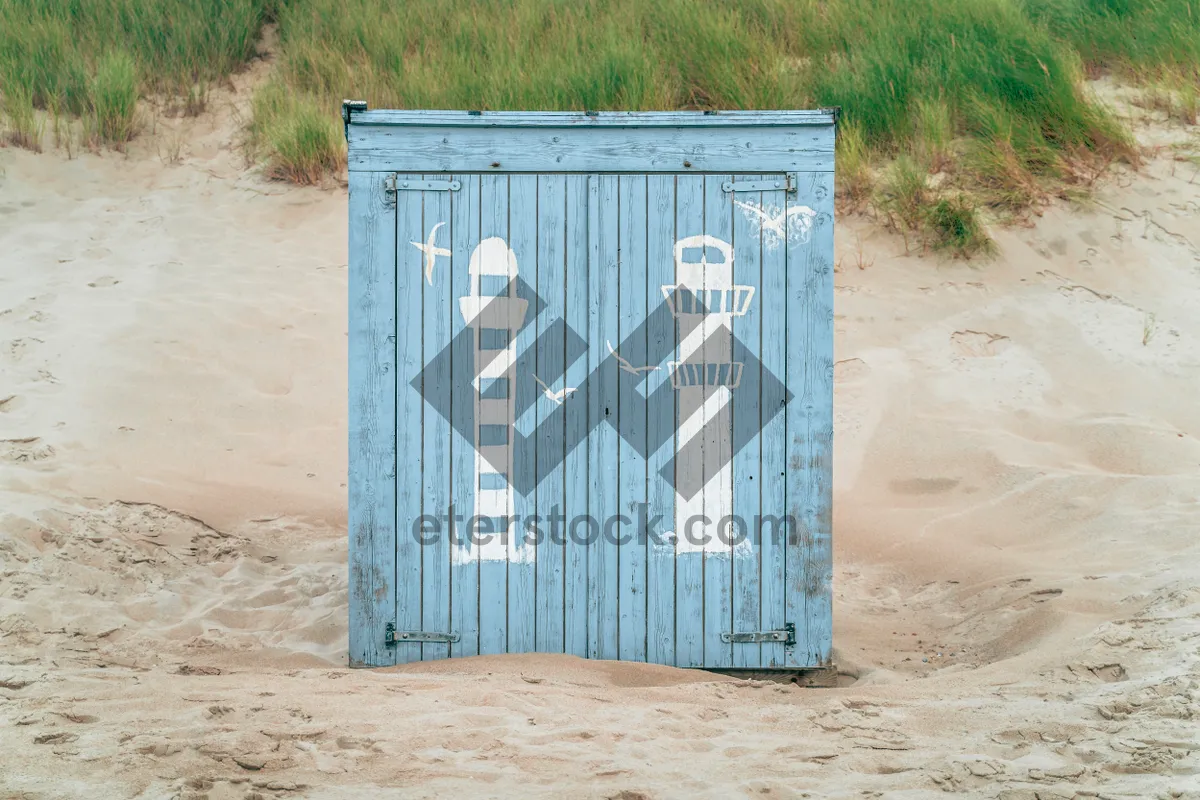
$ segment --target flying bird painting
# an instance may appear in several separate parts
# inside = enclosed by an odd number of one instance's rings
[[[412,245],[424,253],[424,272],[427,282],[432,286],[432,275],[436,258],[440,256],[450,257],[452,255],[450,250],[436,246],[436,236],[439,229],[447,223],[439,221],[431,230],[425,243],[411,241]]]
[[[555,391],[548,386],[534,373],[533,378],[542,389],[545,396],[560,406],[564,400],[569,395],[577,391],[577,387],[567,387],[561,390]]]
[[[788,237],[787,223],[792,220],[792,232],[802,243],[808,240],[816,213],[811,207],[802,205],[794,205],[783,211],[772,209],[768,211],[756,204],[739,201],[734,201],[736,205],[742,208],[747,218],[757,223],[762,231],[773,235],[771,242],[775,243]],[[799,217],[793,222],[793,217]]]
[[[611,354],[617,359],[620,369],[636,375],[646,372],[658,371],[661,368],[657,366],[649,366],[635,367],[627,360],[621,356],[613,347],[610,342],[606,340],[606,344]]]

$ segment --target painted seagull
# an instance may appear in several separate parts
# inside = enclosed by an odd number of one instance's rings
[[[635,367],[627,360],[622,357],[613,347],[610,342],[606,340],[606,344],[610,352],[618,361],[620,369],[636,375],[645,372],[655,371],[661,368],[657,366],[651,366]]]
[[[758,206],[740,201],[734,201],[736,205],[748,212],[760,218],[760,223],[763,228],[776,234],[782,238],[786,236],[785,222],[796,214],[802,215],[799,221],[799,232],[803,237],[811,228],[816,212],[808,206],[790,206],[785,212],[774,215],[770,215]]]
[[[577,387],[567,387],[559,391],[553,391],[534,373],[533,378],[543,390],[544,395],[555,403],[560,405],[567,396],[577,390]]]
[[[424,253],[424,272],[428,283],[432,286],[432,275],[436,257],[441,256],[450,257],[452,254],[450,250],[436,246],[435,243],[437,231],[446,223],[440,221],[431,229],[426,243],[411,241],[412,245]]]

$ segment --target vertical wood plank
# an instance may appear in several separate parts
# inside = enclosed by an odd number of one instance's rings
[[[647,593],[648,597],[647,659],[653,663],[675,665],[675,604],[676,558],[675,547],[664,534],[675,530],[675,487],[661,476],[661,471],[673,461],[676,424],[676,399],[665,364],[662,369],[649,373],[645,386],[646,395],[656,398],[648,406],[647,433],[650,443],[663,443],[654,450],[647,462],[648,522],[661,515],[662,523],[654,529],[662,538],[648,541]],[[675,179],[674,175],[650,175],[647,180],[647,256],[645,293],[648,309],[658,309],[664,302],[661,287],[676,284],[673,256],[676,212]],[[674,352],[678,342],[676,320],[668,313],[651,314],[652,323],[647,332],[648,352]]]
[[[439,256],[434,259],[432,272],[422,280],[423,302],[423,397],[450,396],[454,389],[451,380],[450,361],[437,358],[451,344],[452,318],[458,311],[451,296],[451,263],[449,258]],[[422,402],[424,440],[423,449],[425,499],[422,516],[440,518],[447,513],[451,495],[450,446],[451,434],[450,423],[427,402]],[[450,631],[450,550],[449,533],[444,524],[434,542],[422,545],[422,630],[436,632]],[[424,199],[423,237],[415,241],[425,242],[434,228],[438,226],[433,242],[436,247],[449,249],[452,241],[451,208],[455,192],[426,192]],[[421,660],[443,659],[449,656],[449,644],[428,643],[421,646]],[[419,252],[411,243],[400,239],[396,246]],[[424,175],[427,180],[445,180],[444,175]]]
[[[512,513],[519,523],[513,525],[508,550],[508,652],[534,652],[536,622],[535,591],[536,547],[526,540],[525,522],[533,513],[533,501],[514,488]],[[537,285],[539,208],[537,175],[512,175],[509,179],[509,244],[515,254],[522,282],[531,285]],[[514,385],[509,400],[518,409],[527,408],[541,392],[531,374],[514,371]],[[532,446],[513,451],[513,475],[533,474],[535,467],[535,454]],[[520,354],[536,342],[537,326],[528,324],[515,337],[515,353]],[[525,318],[528,323],[537,311],[532,302]],[[515,428],[510,434],[510,442],[515,442]]]
[[[647,500],[647,479],[645,459],[639,454],[646,449],[647,402],[638,387],[645,388],[647,382],[630,373],[618,371],[618,417],[623,435],[618,438],[618,513],[624,517],[617,531],[619,591],[618,659],[645,662],[647,649],[646,542],[639,539],[638,519]],[[618,189],[619,223],[619,327],[614,344],[620,347],[621,356],[639,366],[649,363],[645,336],[630,338],[635,331],[641,330],[646,317],[647,217],[647,177],[640,175],[620,176]]]
[[[722,543],[722,537],[730,538],[731,530],[723,526],[723,521],[733,513],[732,473],[732,390],[725,386],[709,386],[706,375],[704,398],[725,402],[704,429],[704,514],[711,522],[706,526],[714,542],[704,551],[704,662],[707,667],[732,667],[733,644],[721,641],[720,634],[732,630],[732,548]],[[730,179],[730,175],[706,175],[704,183],[705,233],[731,244],[733,236],[733,195],[723,190],[722,183]],[[714,370],[717,377],[731,369],[732,353],[732,318],[724,314],[732,305],[733,296],[732,292],[719,300],[716,293],[710,294],[710,315],[719,314],[722,319],[722,327],[714,327],[704,347],[705,371]]]
[[[722,523],[733,514],[733,415],[731,405],[734,392],[726,386],[709,386],[706,374],[704,400],[724,403],[703,429],[704,445],[704,514],[711,522],[705,526],[714,542],[704,552],[704,667],[733,667],[733,644],[721,641],[721,633],[733,629],[733,551],[721,539],[729,540],[733,530]],[[733,291],[722,297],[715,293],[709,296],[709,314],[720,314],[722,326],[714,326],[702,351],[706,372],[715,371],[714,379],[732,372],[733,318],[723,313],[732,309]],[[731,175],[705,175],[704,180],[704,233],[726,242],[733,242],[733,194],[720,187]],[[720,282],[715,282],[714,288],[720,288]]]
[[[558,407],[551,398],[539,393],[536,403],[537,420],[546,420],[538,427],[534,466],[539,480],[535,493],[535,510],[539,517],[542,534],[536,546],[536,616],[535,649],[539,652],[564,653],[564,585],[565,553],[562,525],[552,537],[551,517],[562,512],[564,501],[563,451],[566,417],[558,414]],[[566,319],[567,199],[566,175],[539,175],[537,179],[538,230],[537,235],[537,292],[547,306],[536,322],[539,344],[553,322]],[[578,385],[566,382],[565,343],[547,344],[535,353],[536,375],[556,390]],[[562,402],[584,407],[582,398],[569,395]]]
[[[480,654],[497,654],[507,652],[508,630],[508,559],[480,558]],[[480,206],[480,241],[493,237],[499,237],[509,242],[509,175],[481,175]],[[493,516],[491,539],[493,544],[508,536],[502,525],[508,520]],[[510,379],[507,403],[512,404],[516,388]],[[506,506],[502,512],[511,516],[512,510]],[[477,426],[481,417],[477,414]],[[497,469],[503,465],[493,464]]]
[[[381,666],[395,663],[395,652],[384,646],[384,629],[395,610],[395,432],[396,366],[395,333],[395,262],[396,252],[394,210],[384,189],[385,173],[354,173],[349,180],[349,244],[348,419],[349,441],[348,468],[349,590],[350,594],[349,659],[351,666]]]
[[[786,397],[782,385],[787,382],[787,351],[790,332],[787,325],[787,253],[782,243],[763,234],[761,300],[759,304],[762,315],[762,370],[778,378],[779,383],[764,384],[761,391],[764,418],[770,417],[760,433],[762,468],[761,504],[763,519],[761,534],[761,630],[780,630],[786,622],[786,529],[770,520],[782,520],[787,513],[786,490],[786,413],[770,416],[767,410],[783,406]],[[766,667],[785,667],[785,646],[781,643],[762,644],[762,664]],[[762,192],[764,207],[785,208],[785,191]]]
[[[745,315],[734,319],[732,327],[737,341],[745,354],[742,380],[731,401],[735,442],[744,443],[733,457],[732,472],[734,513],[745,522],[752,549],[744,555],[735,555],[733,562],[733,631],[760,631],[760,576],[762,548],[758,541],[756,520],[761,512],[761,472],[762,374],[760,361],[762,357],[762,306],[764,299],[762,277],[762,236],[737,201],[761,206],[762,192],[738,192],[733,213],[734,283],[756,287],[755,295]],[[762,667],[762,645],[738,644],[733,647],[733,667]],[[761,175],[737,175],[732,178],[735,183],[763,180]]]
[[[682,667],[700,667],[704,665],[704,618],[703,551],[691,549],[683,550],[677,543],[676,564],[676,665]],[[700,175],[681,175],[677,177],[676,235],[679,239],[704,233],[704,177]],[[704,535],[702,495],[698,493],[689,501],[677,502],[675,510],[675,531],[680,544],[690,532],[694,538]],[[699,410],[703,393],[694,389],[677,390],[676,456],[686,443],[679,441],[678,430],[686,420]],[[676,489],[684,490],[681,480],[687,466],[675,459]],[[677,334],[680,340],[686,337],[686,331],[682,327]],[[680,278],[677,274],[672,283],[677,283]]]
[[[572,523],[572,516],[585,513],[588,507],[590,465],[588,447],[582,443],[565,453],[563,474],[564,478],[563,532],[565,539],[564,622],[565,652],[582,657],[588,656],[588,548],[581,540],[587,529],[577,529]],[[567,247],[565,271],[566,322],[569,328],[582,334],[589,330],[589,221],[590,177],[585,175],[567,175],[566,180],[566,213]],[[564,404],[566,443],[583,442],[587,432],[590,401],[584,396],[581,402]],[[590,356],[567,365],[566,385],[580,387],[586,384],[590,369]]]
[[[447,525],[453,524],[451,584],[451,609],[452,629],[459,634],[460,640],[450,646],[453,657],[476,655],[480,652],[480,592],[478,547],[471,543],[468,523],[475,514],[477,485],[474,477],[476,390],[470,381],[456,381],[452,397],[451,481],[454,516]],[[473,375],[475,370],[473,340],[459,305],[459,298],[470,295],[471,290],[468,269],[470,254],[480,239],[480,176],[470,174],[458,176],[462,187],[455,197],[451,215],[452,251],[449,279],[451,302],[454,308],[451,317],[454,337],[453,368],[455,375]],[[461,435],[462,430],[471,432],[470,440]]]
[[[422,312],[423,290],[423,267],[421,253],[408,242],[423,240],[423,191],[396,191],[396,322],[397,362],[396,385],[396,448],[396,589],[395,626],[398,631],[421,630],[421,547],[412,532],[423,511],[424,479],[422,472],[422,397],[409,383],[421,373],[423,351]],[[416,643],[401,643],[394,646],[397,664],[421,660],[421,645]],[[420,179],[419,175],[399,174],[396,183]]]
[[[592,369],[589,384],[589,435],[587,443],[590,467],[587,536],[591,541],[588,548],[589,590],[588,620],[589,658],[617,659],[618,590],[617,553],[612,526],[617,514],[618,463],[617,458],[618,390],[615,364],[598,369],[608,358],[607,342],[618,342],[618,176],[605,174],[591,176],[589,188],[589,363]]]
[[[423,376],[421,386],[422,397],[450,396],[452,390],[450,361],[437,358],[451,343],[452,315],[457,312],[450,296],[450,258],[436,257],[430,276],[422,274],[423,310]],[[427,402],[422,402],[424,485],[423,518],[439,518],[446,514],[450,501],[450,423]],[[450,546],[448,532],[444,525],[433,542],[421,545],[422,611],[422,630],[440,632],[451,631],[450,610]],[[398,239],[397,246],[418,252],[412,241],[426,242],[432,229],[439,225],[434,238],[435,246],[448,249],[452,240],[451,215],[450,210],[454,192],[426,192],[424,198],[423,237],[411,240]],[[449,644],[427,643],[420,646],[422,660],[434,660],[449,657]],[[442,175],[425,175],[426,180],[445,180]]]
[[[830,663],[832,630],[831,599],[832,418],[833,389],[833,191],[830,173],[802,174],[798,194],[789,202],[806,205],[816,212],[809,237],[788,237],[788,326],[800,334],[790,339],[787,359],[788,383],[797,396],[787,407],[788,472],[787,501],[789,512],[797,517],[802,536],[798,547],[789,547],[787,557],[788,619],[796,623],[798,644],[788,654],[788,666],[816,666]]]

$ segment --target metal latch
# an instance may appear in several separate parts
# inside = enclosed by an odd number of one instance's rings
[[[728,193],[783,190],[789,193],[795,193],[797,189],[795,177],[789,172],[784,177],[758,181],[747,181],[739,182],[725,181],[722,185],[723,191]]]
[[[398,180],[394,174],[385,179],[384,186],[385,192],[394,193],[400,191],[458,191],[461,187],[461,182],[457,180],[444,181],[432,180],[420,180],[408,179]]]
[[[786,623],[783,629],[777,630],[742,632],[724,632],[719,636],[724,643],[768,643],[781,642],[788,647],[793,647],[796,643],[794,623]]]
[[[420,643],[424,642],[439,643],[452,643],[460,641],[460,635],[456,632],[397,631],[393,623],[387,623],[385,630],[385,646],[393,647],[400,643]]]

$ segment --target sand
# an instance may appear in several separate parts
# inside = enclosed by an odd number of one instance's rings
[[[346,197],[342,188],[285,188],[247,170],[236,145],[241,91],[198,120],[161,123],[124,154],[0,153],[0,795],[31,798],[688,797],[926,797],[941,793],[981,798],[1200,797],[1200,180],[1196,166],[1161,148],[1140,171],[1107,178],[1090,208],[1052,207],[1030,225],[998,229],[996,259],[962,264],[913,251],[865,218],[841,219],[838,229],[835,640],[843,687],[804,689],[663,668],[539,656],[490,657],[375,672],[346,669]],[[1140,125],[1139,137],[1159,146],[1198,132]]]

